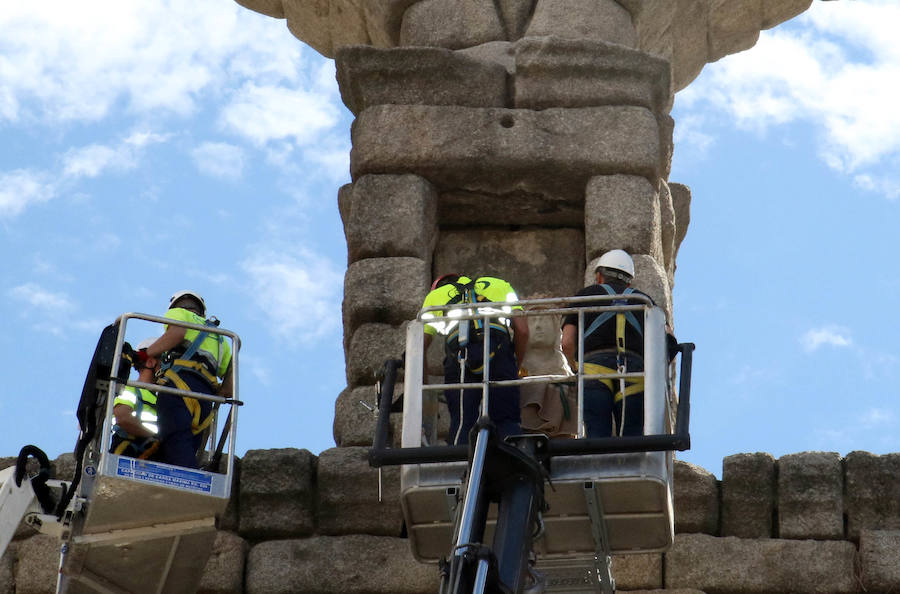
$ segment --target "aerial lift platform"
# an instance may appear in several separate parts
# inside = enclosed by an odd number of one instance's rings
[[[239,338],[233,331],[130,312],[103,330],[92,360],[77,411],[80,431],[75,450],[76,469],[71,481],[48,480],[49,461],[44,453],[33,445],[23,448],[15,466],[0,472],[0,555],[5,550],[21,521],[44,533],[60,537],[60,571],[56,592],[72,594],[91,593],[195,593],[216,537],[216,519],[224,513],[229,500],[234,468],[234,449],[237,427]],[[201,467],[193,469],[111,453],[114,398],[126,385],[212,401],[215,416],[199,456]],[[232,341],[232,397],[224,398],[129,380],[130,363],[123,357],[127,323],[134,320],[211,332]],[[28,458],[37,459],[41,470],[28,478]],[[227,409],[220,436],[218,431],[223,409]]]
[[[405,361],[387,361],[379,388],[377,427],[369,459],[371,466],[401,465],[401,502],[411,550],[418,561],[439,563],[442,594],[546,592],[615,592],[610,555],[666,551],[674,542],[673,483],[673,451],[689,449],[689,400],[693,343],[676,344],[667,337],[665,313],[642,295],[629,295],[629,303],[616,302],[616,296],[596,296],[495,303],[486,311],[483,303],[425,308],[407,328]],[[644,317],[644,372],[585,375],[580,369],[572,375],[533,376],[514,380],[424,385],[423,313],[432,312],[428,321],[482,319],[485,328],[500,309],[503,317],[538,315],[567,315],[577,312],[579,360],[583,360],[584,316],[590,312],[633,313]],[[538,433],[498,440],[486,415],[491,385],[560,384],[577,393],[578,420],[576,437],[550,439]],[[599,379],[624,380],[639,377],[644,379],[644,435],[586,439],[582,416],[585,380]],[[473,430],[469,446],[436,445],[435,420],[422,412],[434,409],[423,403],[446,389],[478,388],[482,389],[482,417]],[[387,447],[388,425],[397,373],[402,366],[405,370],[402,400],[403,418],[401,448]],[[543,584],[528,591],[525,575],[530,565],[545,575]],[[484,352],[489,352],[490,332],[483,334]],[[525,311],[511,311],[511,305],[522,305]],[[674,386],[678,359],[679,389]],[[483,377],[490,377],[487,359]]]

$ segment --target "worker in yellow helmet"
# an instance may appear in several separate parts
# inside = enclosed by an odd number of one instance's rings
[[[167,324],[165,333],[145,350],[146,356],[163,361],[156,371],[157,383],[193,392],[228,396],[232,395],[231,349],[226,339],[212,330],[219,322],[213,318],[207,320],[205,300],[197,293],[192,291],[181,291],[172,296],[165,317],[173,320],[209,326],[209,331],[200,331]],[[212,421],[212,405],[210,401],[160,392],[157,401],[162,461],[187,467],[198,467],[196,452],[202,447],[205,431]]]
[[[484,325],[481,320],[459,322],[451,319],[442,321],[434,319],[444,312],[423,313],[426,351],[434,336],[440,334],[446,336],[446,351],[443,364],[445,383],[458,383],[461,378],[466,382],[482,382],[484,364],[483,341]],[[523,309],[518,305],[492,306],[488,303],[513,302],[518,301],[515,291],[507,281],[494,277],[471,278],[456,274],[449,274],[438,277],[424,301],[423,307],[482,302],[485,306],[477,308],[480,313],[507,313]],[[519,365],[524,359],[529,334],[527,320],[523,317],[506,318],[498,316],[490,318],[489,324],[491,351],[488,355],[491,380],[516,379],[519,375]],[[482,389],[445,390],[450,416],[449,444],[467,444],[470,431],[480,415]],[[489,417],[497,428],[501,437],[520,433],[519,386],[492,387],[489,396]]]

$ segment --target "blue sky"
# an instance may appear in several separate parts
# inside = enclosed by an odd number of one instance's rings
[[[26,443],[36,443],[52,456],[71,450],[78,434],[74,411],[98,332],[123,311],[162,313],[172,292],[188,288],[203,292],[212,313],[243,338],[239,454],[253,448],[300,447],[318,453],[332,446],[333,403],[345,384],[339,308],[347,253],[335,200],[338,187],[348,181],[350,115],[340,102],[332,63],[301,44],[281,22],[224,2],[98,1],[75,8],[63,1],[0,6],[0,272],[0,301],[6,330],[0,337],[0,455],[13,455]],[[676,96],[676,146],[671,180],[692,187],[691,227],[679,253],[675,292],[676,329],[680,339],[696,342],[692,423],[693,449],[679,456],[719,475],[724,455],[765,450],[776,456],[805,450],[890,452],[900,450],[896,331],[900,170],[900,45],[892,25],[900,21],[896,2],[816,2],[807,14],[762,36],[757,48],[708,66],[692,86]]]

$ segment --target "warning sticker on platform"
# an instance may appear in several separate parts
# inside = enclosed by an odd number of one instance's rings
[[[211,492],[212,476],[203,472],[182,468],[177,468],[146,461],[122,457],[118,460],[117,475],[120,476],[182,489],[207,493]]]

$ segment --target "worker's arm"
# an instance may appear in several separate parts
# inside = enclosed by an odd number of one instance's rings
[[[152,344],[147,349],[147,355],[151,357],[158,358],[164,353],[181,344],[185,337],[187,329],[179,326],[170,325],[164,333]]]
[[[522,368],[527,348],[529,337],[529,328],[526,317],[513,317],[511,320],[512,327],[514,334],[514,345],[516,358],[518,366]]]
[[[578,335],[577,325],[569,324],[563,325],[561,343],[561,349],[572,370],[577,370],[577,362],[576,358],[577,354],[577,333]]]
[[[113,411],[116,422],[123,430],[131,435],[144,438],[153,436],[155,434],[147,429],[134,414],[134,409],[126,404],[115,404]]]

